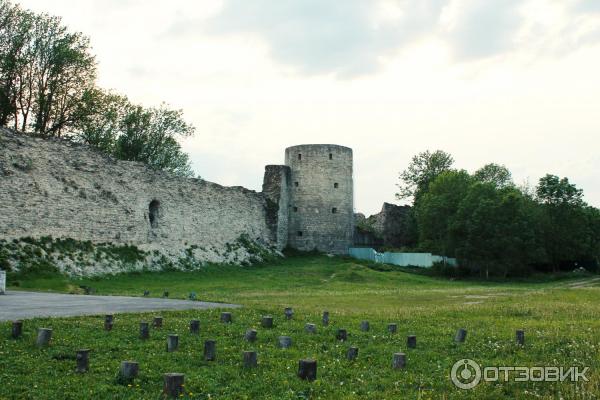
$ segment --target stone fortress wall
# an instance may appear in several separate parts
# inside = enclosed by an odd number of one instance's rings
[[[72,238],[83,241],[136,245],[144,250],[172,253],[194,246],[197,257],[216,262],[223,260],[215,256],[224,252],[242,236],[265,246],[280,250],[288,246],[303,250],[317,249],[328,252],[346,254],[352,243],[352,152],[347,147],[326,145],[297,146],[287,150],[288,155],[305,152],[304,164],[289,159],[288,165],[270,165],[266,167],[262,193],[239,187],[226,187],[199,179],[178,178],[166,173],[149,169],[141,163],[116,160],[85,146],[57,139],[39,139],[0,128],[0,239],[9,240],[30,237]],[[296,235],[302,228],[304,237],[300,240]],[[339,188],[333,189],[333,180],[339,184]],[[296,181],[301,181],[303,186],[294,187]],[[337,207],[337,213],[331,214],[332,207]],[[316,159],[317,155],[326,157],[321,161]]]
[[[354,225],[353,194],[353,160],[352,149],[336,145],[300,145],[286,148],[285,163],[291,170],[289,195],[290,203],[288,240],[291,247],[307,251],[315,249],[336,254],[346,254],[353,243]]]

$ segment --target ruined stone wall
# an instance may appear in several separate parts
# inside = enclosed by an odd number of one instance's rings
[[[302,145],[286,148],[285,164],[290,167],[290,203],[288,244],[293,248],[308,251],[316,249],[337,254],[347,254],[352,244],[354,227],[353,198],[352,149],[336,145]]]
[[[263,184],[263,193],[267,202],[267,223],[272,233],[274,233],[278,249],[284,249],[288,244],[289,199],[289,189],[291,172],[289,167],[281,165],[266,165]]]
[[[381,212],[366,218],[357,214],[357,229],[355,230],[354,243],[357,246],[370,246],[376,248],[382,247],[393,248],[399,248],[414,245],[414,234],[411,230],[410,212],[411,206],[400,206],[388,203],[383,203]]]
[[[214,262],[227,261],[219,258],[243,233],[251,240],[270,245],[278,244],[277,232],[288,227],[268,223],[268,200],[263,194],[239,187],[225,187],[204,180],[178,178],[166,173],[150,170],[140,163],[114,160],[87,147],[60,140],[37,139],[0,129],[0,239],[51,236],[57,238],[74,238],[98,243],[105,242],[132,244],[146,250],[159,250],[165,252],[176,252],[191,246],[197,247],[198,256]],[[276,182],[271,185],[271,192],[279,191]]]

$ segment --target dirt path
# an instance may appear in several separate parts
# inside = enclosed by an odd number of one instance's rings
[[[596,277],[598,278],[591,278],[583,280],[579,280],[574,282],[571,282],[565,285],[566,287],[576,289],[590,287],[595,285],[595,284],[600,282],[600,277]]]

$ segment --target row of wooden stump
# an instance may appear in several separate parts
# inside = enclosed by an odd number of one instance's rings
[[[184,374],[176,373],[166,373],[164,377],[164,395],[176,397],[183,393]],[[297,374],[299,378],[311,381],[317,378],[317,361],[306,359],[299,361]],[[130,382],[139,375],[139,364],[134,361],[123,361],[120,366],[119,379],[122,383]],[[89,349],[81,349],[76,352],[76,372],[83,373],[89,371]],[[35,345],[42,347],[49,345],[52,337],[52,329],[39,327]],[[216,358],[216,340],[205,340],[204,345],[204,360],[213,362]],[[257,353],[253,351],[244,351],[242,355],[242,364],[244,368],[257,368]],[[402,369],[406,367],[406,353],[393,353],[392,365],[393,369]],[[166,348],[167,352],[177,351],[179,346],[179,335],[169,334],[167,338]],[[16,339],[22,336],[23,326],[23,321],[18,320],[12,322],[12,337]],[[140,322],[140,339],[150,339],[150,324],[146,322]],[[279,336],[278,341],[279,348],[289,348],[292,344],[292,338],[288,336]],[[108,331],[112,330],[115,317],[111,314],[107,314],[104,320],[104,329]],[[359,347],[351,347],[347,349],[346,358],[351,361],[355,360],[358,356]],[[262,316],[261,323],[262,328],[273,328],[273,316]],[[456,333],[454,341],[460,343],[465,342],[467,335],[467,331],[461,328]],[[252,342],[257,341],[257,330],[250,329],[245,332],[245,340]],[[190,325],[190,333],[195,334],[200,334],[200,320],[191,320]],[[347,330],[339,328],[336,332],[336,339],[340,341],[347,341]],[[516,330],[516,341],[520,346],[525,344],[525,334],[523,330]],[[222,312],[220,318],[223,323],[233,323],[233,315],[229,312]],[[408,335],[407,340],[407,348],[417,348],[416,335]],[[154,317],[152,327],[159,328],[163,326],[163,317]],[[307,323],[304,330],[308,333],[317,333],[315,324]],[[370,325],[368,321],[361,321],[360,326],[361,331],[370,331]],[[325,310],[322,321],[324,325],[329,325],[329,313]],[[393,333],[397,332],[397,324],[388,324],[388,332]],[[284,314],[288,320],[293,316],[292,308],[286,308]]]

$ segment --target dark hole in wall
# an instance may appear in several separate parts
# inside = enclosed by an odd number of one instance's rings
[[[301,231],[297,231],[297,236],[301,237],[302,235],[303,237],[303,232]]]
[[[339,186],[339,184],[338,183],[334,183],[334,188],[338,188]]]
[[[329,153],[329,160],[332,160],[333,156],[333,154],[331,153]]]
[[[301,160],[302,159],[302,155],[300,154],[298,154],[298,160]]]
[[[153,228],[157,228],[158,226],[158,222],[160,215],[160,202],[157,200],[152,200],[149,205],[149,221],[152,229]]]
[[[335,208],[332,208],[331,212],[334,214],[337,213],[337,208],[333,207]]]

